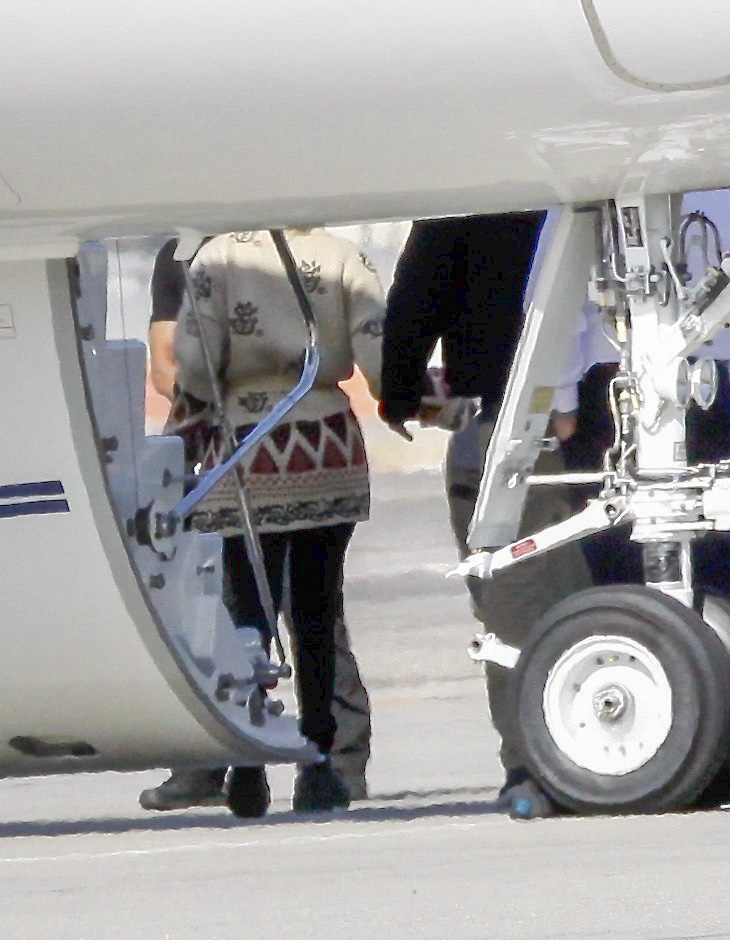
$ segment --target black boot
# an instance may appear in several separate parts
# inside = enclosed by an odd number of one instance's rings
[[[265,815],[270,803],[270,792],[264,766],[256,767],[233,767],[230,773],[227,800],[227,804],[232,813],[239,818],[259,818]]]
[[[224,806],[227,801],[222,789],[225,770],[215,769],[211,770],[198,768],[190,770],[173,770],[169,778],[157,787],[143,790],[139,797],[139,802],[143,809],[162,811],[185,809],[193,807]]]
[[[299,769],[294,785],[292,807],[295,812],[307,812],[326,811],[338,808],[345,808],[349,805],[350,799],[348,790],[341,778],[328,759],[318,764],[307,765]]]

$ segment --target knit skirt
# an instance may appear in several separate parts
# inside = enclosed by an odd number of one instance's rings
[[[241,523],[237,476],[242,476],[255,525],[260,532],[282,532],[361,521],[368,518],[370,497],[367,461],[361,431],[354,414],[348,408],[316,420],[285,422],[266,435],[240,463],[241,471],[231,470],[197,507],[191,516],[192,527],[201,532],[216,531],[225,536],[241,534]],[[213,427],[202,467],[203,472],[225,459],[228,451],[221,429]],[[244,425],[236,429],[236,437],[240,442],[256,425]]]

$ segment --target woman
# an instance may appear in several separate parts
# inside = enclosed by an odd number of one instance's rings
[[[259,533],[276,610],[281,603],[284,566],[288,562],[291,593],[293,643],[302,732],[328,756],[336,727],[331,712],[334,654],[334,626],[346,550],[356,523],[369,517],[369,490],[367,464],[360,428],[338,383],[350,377],[357,363],[374,394],[378,398],[383,310],[382,291],[374,269],[352,244],[318,229],[288,231],[287,238],[319,329],[321,364],[313,389],[242,462],[254,522]],[[299,378],[306,333],[301,313],[268,231],[223,234],[202,247],[190,269],[206,340],[224,390],[226,414],[239,440],[291,390]],[[229,474],[192,515],[192,525],[200,531],[218,531],[225,537],[224,550],[231,583],[230,611],[237,625],[258,627],[268,642],[267,624],[244,545],[234,474]],[[175,339],[179,386],[204,402],[212,398],[197,319],[188,304],[181,313]],[[328,761],[300,769],[294,788],[294,810],[320,810],[348,804],[347,792]],[[225,439],[220,429],[215,429],[212,443],[213,461],[226,455]]]

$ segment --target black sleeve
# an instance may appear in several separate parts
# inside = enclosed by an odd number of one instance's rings
[[[416,414],[424,391],[427,365],[437,340],[443,334],[448,316],[443,299],[453,278],[453,247],[449,238],[449,229],[438,222],[415,222],[397,265],[392,286],[388,294],[383,338],[381,416],[389,422],[398,423]]]
[[[169,321],[176,321],[181,306],[185,289],[185,279],[181,264],[174,259],[174,254],[177,244],[177,239],[170,239],[162,248],[157,255],[154,266],[151,283],[152,303],[152,313],[150,322]]]

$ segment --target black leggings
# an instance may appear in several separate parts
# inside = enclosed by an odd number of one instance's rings
[[[285,561],[288,557],[291,592],[291,625],[296,687],[301,712],[300,725],[302,733],[317,744],[322,754],[330,753],[335,730],[335,722],[331,712],[334,681],[334,627],[338,610],[345,554],[354,529],[354,524],[342,524],[283,533],[264,533],[260,535],[268,579],[276,612],[280,610]],[[228,579],[227,604],[235,625],[257,627],[268,649],[271,638],[242,535],[224,539],[224,569]]]

